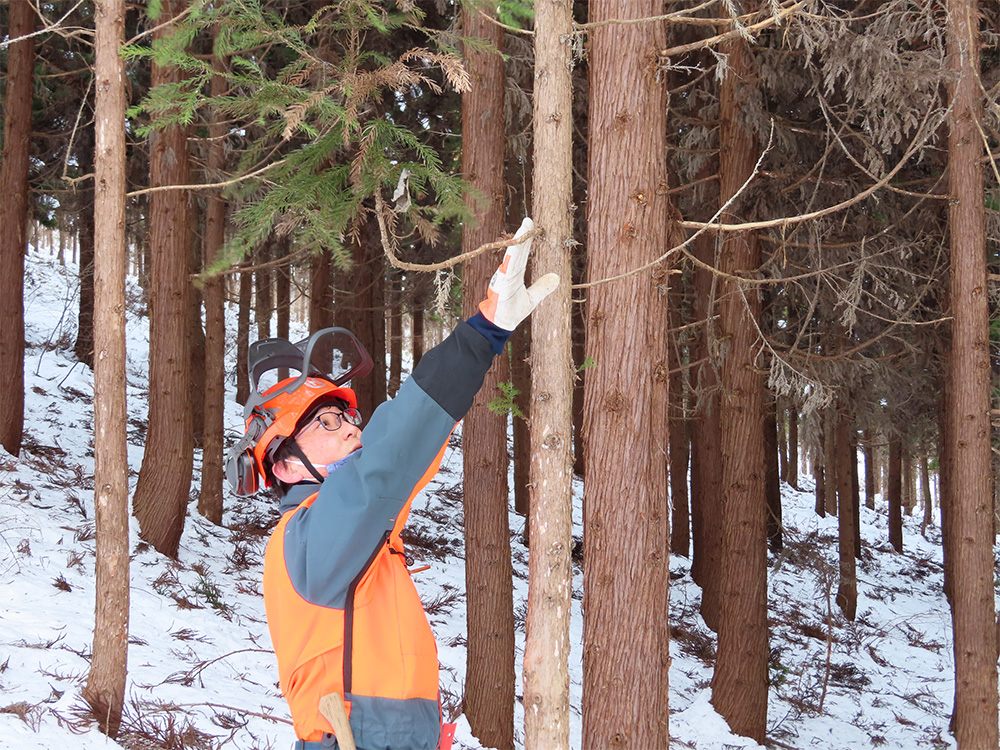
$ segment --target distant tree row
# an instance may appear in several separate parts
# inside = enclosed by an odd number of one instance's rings
[[[497,258],[482,248],[533,215],[536,271],[557,270],[574,283],[512,341],[466,421],[464,462],[469,629],[465,711],[477,736],[492,747],[513,748],[514,631],[507,509],[507,413],[513,412],[514,507],[527,516],[532,565],[525,661],[526,747],[567,747],[568,733],[569,494],[572,471],[584,477],[584,747],[668,747],[668,552],[691,557],[705,621],[719,636],[712,702],[735,732],[765,741],[768,676],[767,551],[782,546],[780,481],[814,480],[817,512],[839,518],[839,608],[848,620],[856,615],[860,504],[886,498],[886,541],[902,551],[902,513],[919,506],[925,524],[934,523],[932,477],[937,482],[956,655],[955,733],[961,748],[997,747],[997,642],[992,580],[997,510],[992,441],[995,297],[991,283],[1000,275],[1000,8],[973,0],[853,0],[838,7],[812,0],[743,6],[626,0],[517,1],[356,0],[244,3],[162,0],[142,10],[106,3],[49,4],[15,0],[0,6],[4,109],[0,222],[0,317],[23,320],[23,259],[31,226],[79,256],[80,288],[76,357],[95,366],[95,206],[103,195],[96,133],[93,29],[104,6],[118,7],[128,115],[121,169],[126,185],[123,246],[145,292],[150,318],[150,409],[145,457],[131,504],[147,543],[176,556],[192,489],[193,451],[203,450],[198,512],[222,524],[225,378],[235,376],[239,401],[248,395],[245,369],[226,372],[225,361],[243,363],[251,340],[342,324],[361,336],[377,362],[373,378],[355,385],[365,415],[396,392],[406,339],[414,363],[427,345],[425,321],[472,312]],[[23,335],[0,325],[1,445],[17,455],[23,438]],[[226,308],[235,310],[236,330],[225,329]]]

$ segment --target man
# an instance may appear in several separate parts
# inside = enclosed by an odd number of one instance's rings
[[[313,354],[329,347],[314,337],[297,345],[274,339],[259,343],[261,356],[249,363],[254,384],[265,370],[287,368],[301,354],[301,375],[252,396],[247,405],[247,432],[230,455],[227,470],[235,491],[244,494],[269,485],[282,494],[281,517],[265,554],[264,595],[270,633],[278,660],[281,689],[289,703],[300,750],[338,746],[333,727],[320,711],[320,700],[331,694],[341,695],[358,750],[435,750],[441,731],[436,643],[406,566],[400,534],[413,499],[436,472],[452,429],[468,410],[495,355],[500,353],[508,336],[559,283],[554,273],[542,277],[529,290],[523,280],[531,238],[509,247],[477,315],[459,324],[447,339],[425,354],[394,400],[378,406],[363,432],[354,392],[342,384],[371,366],[366,353],[352,352],[350,344],[333,348],[346,376],[317,375]],[[517,238],[532,230],[531,219],[524,219]]]

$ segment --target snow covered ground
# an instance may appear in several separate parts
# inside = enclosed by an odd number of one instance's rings
[[[0,748],[26,750],[73,747],[82,750],[118,747],[84,719],[80,694],[87,675],[94,617],[92,372],[72,360],[76,304],[75,269],[57,266],[49,257],[31,257],[26,280],[26,437],[20,458],[0,452]],[[831,600],[836,592],[836,519],[815,516],[812,495],[784,486],[785,552],[770,558],[771,676],[768,739],[777,748],[954,748],[947,729],[954,687],[948,606],[941,591],[939,529],[931,527],[923,538],[918,518],[906,518],[904,555],[894,555],[887,543],[885,508],[861,511],[864,554],[859,566],[858,620],[846,623]],[[265,498],[229,499],[223,528],[203,521],[192,502],[177,562],[166,559],[139,541],[134,521],[131,530],[131,616],[126,715],[121,745],[139,748],[289,748],[294,738],[279,689],[260,595],[261,563],[268,530],[276,518],[274,503]],[[410,526],[413,557],[432,568],[415,576],[439,643],[446,714],[459,704],[464,676],[465,637],[460,440],[454,439],[438,476],[415,503]],[[673,629],[670,707],[675,748],[758,748],[756,743],[731,734],[709,702],[714,637],[697,614],[700,591],[690,580],[688,560],[672,559],[671,618]],[[146,416],[147,321],[129,320],[128,432],[132,486],[141,462]],[[582,617],[579,608],[582,573],[577,569],[571,664],[574,748],[580,747]],[[527,551],[520,542],[524,519],[511,514],[519,656],[523,645],[523,616],[527,590]],[[482,748],[460,716],[455,748]],[[230,401],[226,421],[235,439],[240,408]],[[517,735],[522,735],[522,715],[518,706]],[[834,611],[833,628],[827,626],[827,609]]]

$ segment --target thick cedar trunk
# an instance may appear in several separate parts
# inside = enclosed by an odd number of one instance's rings
[[[903,552],[902,515],[902,449],[901,438],[894,434],[889,439],[888,474],[887,490],[889,542],[897,552]]]
[[[852,470],[856,471],[856,465],[852,467],[852,452],[850,442],[850,420],[844,408],[846,404],[841,404],[840,413],[830,414],[836,419],[835,438],[835,459],[837,463],[837,482],[839,546],[839,582],[836,601],[846,619],[852,621],[856,618],[857,604],[857,585],[855,543],[855,517],[853,507],[853,490],[850,475]]]
[[[149,391],[149,425],[143,460],[133,502],[143,539],[164,555],[175,558],[183,530],[192,474],[192,441],[189,370],[189,281],[190,233],[188,194],[185,189],[153,192],[150,198],[151,275]],[[152,135],[150,147],[150,186],[190,184],[186,128],[174,125]],[[152,64],[152,85],[180,82],[182,74],[179,69]],[[164,0],[161,22],[171,19],[183,10],[185,4],[179,0]],[[169,23],[157,27],[154,37],[172,32]]]
[[[122,428],[127,419],[125,390],[121,386],[126,377],[125,292],[127,258],[125,228],[125,112],[126,106],[124,65],[119,53],[124,41],[125,0],[98,0],[95,4],[95,127],[97,155],[95,175],[95,231],[101,251],[95,270],[94,368],[95,550],[96,599],[94,637],[90,669],[83,695],[103,732],[113,739],[118,735],[123,710],[126,681],[129,613],[128,474],[126,435]]]
[[[26,249],[29,189],[29,163],[32,111],[33,76],[35,56],[35,37],[29,37],[10,45],[8,53],[2,153],[0,157],[0,211],[0,341],[0,385],[3,407],[0,411],[0,445],[13,456],[19,455],[23,434],[24,410],[24,261]],[[8,39],[29,35],[35,30],[35,10],[29,2],[15,2],[10,5]]]
[[[214,524],[221,524],[223,513],[223,476],[225,376],[225,317],[224,278],[216,275],[205,283],[203,296],[205,315],[205,364],[202,480],[198,504],[199,513]],[[211,266],[222,249],[225,239],[225,224],[226,204],[219,191],[213,191],[206,196],[204,251],[206,267]],[[209,125],[208,166],[207,182],[219,181],[225,166],[224,144],[225,126],[220,119],[221,113],[215,112]],[[213,61],[216,73],[212,81],[212,96],[219,96],[225,93],[224,62],[216,56]]]
[[[572,92],[571,79],[573,27],[571,3],[541,0],[535,3],[534,168],[533,209],[535,224],[544,233],[534,239],[534,276],[555,271],[563,281],[532,316],[532,457],[530,470],[531,498],[529,584],[523,676],[526,750],[569,750],[569,623],[571,599],[572,495],[572,407],[573,367],[570,329],[571,303],[572,177]]]
[[[947,28],[948,67],[957,76],[949,84],[950,101],[948,146],[949,222],[951,260],[952,355],[950,361],[952,388],[949,409],[952,449],[952,503],[950,514],[954,580],[952,604],[956,687],[954,724],[959,750],[998,747],[998,717],[997,654],[995,622],[992,487],[991,464],[989,314],[985,232],[984,153],[980,124],[983,114],[982,92],[979,74],[980,54],[978,0],[949,0]]]
[[[765,399],[765,412],[763,422],[763,440],[766,464],[765,475],[765,487],[767,511],[766,525],[768,545],[771,550],[777,552],[783,548],[782,525],[782,512],[780,488],[780,473],[779,469],[776,402],[773,394],[766,394]]]
[[[503,750],[514,749],[515,666],[512,569],[508,516],[508,491],[507,416],[493,413],[487,406],[499,393],[498,383],[509,380],[509,360],[505,356],[497,357],[463,422],[463,445],[467,612],[467,660],[464,706],[473,734],[485,745]],[[463,253],[499,238],[505,228],[504,174],[503,61],[500,53],[504,39],[501,28],[476,9],[465,8],[462,17],[464,35],[485,40],[498,52],[466,50],[465,59],[472,86],[462,97],[462,174],[469,184],[484,197],[474,204],[476,222],[465,223],[462,235]],[[502,252],[481,255],[463,264],[463,317],[475,315],[493,273],[503,257]]]
[[[247,402],[249,395],[249,376],[247,368],[249,340],[250,318],[250,309],[252,305],[252,272],[244,269],[239,275],[237,321],[237,379],[236,402],[242,405]],[[250,265],[244,261],[244,266]]]
[[[584,513],[586,564],[584,568],[583,749],[591,750],[615,747],[639,750],[668,747],[668,627],[667,618],[669,515],[666,454],[668,377],[666,342],[666,267],[662,265],[588,290],[587,355],[595,364],[588,373],[584,409],[586,483]],[[639,24],[597,27],[591,30],[589,57],[590,68],[588,241],[590,282],[625,273],[651,262],[670,242],[671,205],[662,188],[668,184],[666,157],[666,86],[657,76],[655,54],[666,44],[663,22],[649,21]],[[658,0],[591,0],[589,22],[655,16],[663,11]],[[629,479],[624,488],[620,468],[628,466]]]
[[[692,421],[691,462],[691,515],[694,546],[691,576],[702,589],[700,612],[708,627],[718,633],[721,586],[721,531],[719,522],[722,505],[722,479],[719,464],[721,433],[720,410],[716,368],[711,353],[710,339],[714,336],[714,324],[711,319],[715,312],[712,302],[715,297],[713,273],[699,265],[694,269],[695,305],[694,320],[704,321],[699,335],[695,360],[704,362],[696,370],[695,390],[698,394],[695,417]],[[700,261],[716,268],[715,241],[706,235],[702,241],[696,241],[695,250]]]
[[[873,444],[873,435],[871,430],[865,430],[863,434],[862,448],[865,461],[865,505],[867,509],[875,510],[876,479],[875,452]]]
[[[683,360],[678,332],[670,336],[667,347],[669,378],[669,454],[671,522],[671,539],[670,550],[674,554],[686,557],[690,556],[690,517],[688,483],[688,469],[690,454],[690,443],[688,432],[687,410],[684,389],[684,375],[681,367]],[[669,305],[668,318],[670,330],[676,332],[681,326],[681,308],[683,296],[682,279],[680,275],[674,275],[669,282]]]
[[[721,281],[720,326],[725,346],[721,366],[721,408],[722,439],[721,468],[723,485],[721,599],[717,660],[712,685],[712,703],[734,731],[763,743],[766,730],[768,674],[765,464],[762,441],[746,437],[762,435],[763,383],[755,358],[760,346],[757,333],[761,307],[759,288],[728,278]],[[730,65],[720,91],[720,201],[731,198],[750,175],[758,155],[755,140],[740,117],[740,102],[752,94],[757,79],[745,40],[737,38],[723,45]],[[755,273],[760,259],[758,240],[752,232],[728,233],[723,239],[721,270],[735,276]],[[738,203],[724,218],[731,222],[741,219]]]

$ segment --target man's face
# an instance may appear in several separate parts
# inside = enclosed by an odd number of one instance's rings
[[[305,425],[295,436],[295,441],[321,475],[327,475],[326,466],[342,459],[361,447],[361,428],[350,423],[344,414],[344,410],[334,404],[321,408],[310,422]],[[355,414],[357,410],[347,410]]]

